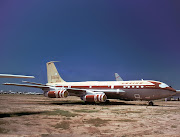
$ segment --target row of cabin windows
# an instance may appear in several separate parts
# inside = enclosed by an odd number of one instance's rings
[[[129,87],[136,88],[144,88],[144,86],[123,86],[123,88],[131,88]]]
[[[130,87],[135,88],[144,88],[144,86],[123,86],[123,88],[132,88]],[[71,88],[71,86],[68,86],[68,88]],[[89,88],[92,88],[92,86],[89,86]],[[111,88],[114,88],[114,86],[111,86]],[[108,87],[110,87],[109,85]]]

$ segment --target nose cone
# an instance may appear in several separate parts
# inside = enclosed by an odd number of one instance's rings
[[[168,89],[171,96],[175,95],[176,94],[176,90],[171,87],[167,87],[167,89]]]

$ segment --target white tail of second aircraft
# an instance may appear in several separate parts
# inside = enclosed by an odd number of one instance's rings
[[[118,73],[115,73],[116,82],[117,81],[122,81],[124,80],[120,77]]]
[[[56,61],[50,61],[52,62],[48,62],[46,63],[47,69],[47,77],[48,83],[54,83],[65,82],[61,77],[58,72],[54,64],[54,62],[58,62]]]

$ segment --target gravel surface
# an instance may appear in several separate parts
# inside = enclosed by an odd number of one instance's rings
[[[180,101],[169,101],[167,102],[158,100],[154,102],[155,106],[147,106],[147,102],[143,101],[131,101],[111,100],[110,104],[86,104],[77,97],[71,97],[59,99],[55,98],[56,99],[47,98],[41,95],[0,95],[0,137],[7,136],[11,137],[17,136],[17,137],[21,136],[36,137],[42,136],[43,137],[60,137],[58,136],[70,137],[74,136],[81,137],[95,136],[110,137],[114,136],[123,137],[132,137],[136,136],[155,137],[153,136],[162,137],[180,137]]]

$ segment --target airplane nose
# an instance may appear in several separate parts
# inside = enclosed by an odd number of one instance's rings
[[[171,96],[175,95],[177,93],[173,91],[172,93],[171,91]]]
[[[169,87],[165,88],[171,91],[176,92],[176,90],[171,87]]]
[[[168,87],[168,89],[170,92],[171,96],[175,95],[176,94],[176,90],[171,87]]]

